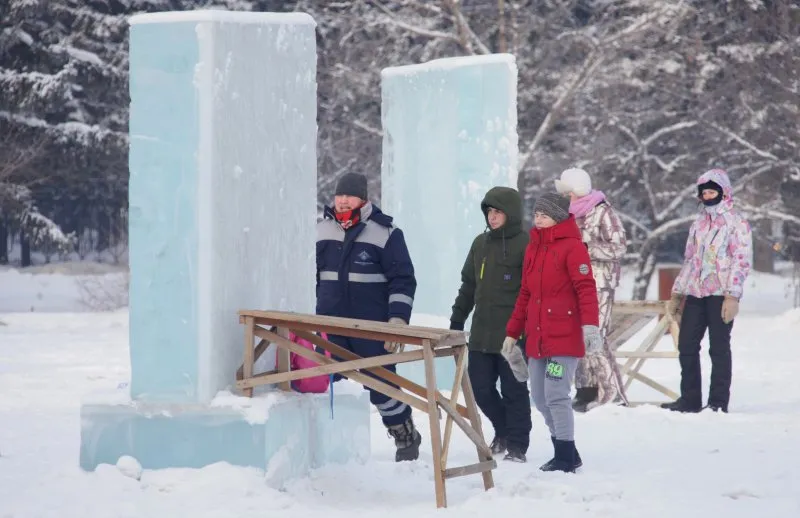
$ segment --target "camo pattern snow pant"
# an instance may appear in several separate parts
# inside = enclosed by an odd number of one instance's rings
[[[597,400],[591,403],[587,408],[592,408],[618,400],[624,404],[628,403],[621,374],[614,354],[610,347],[608,337],[614,298],[614,289],[600,289],[598,293],[599,313],[599,325],[604,344],[602,350],[595,354],[587,355],[579,360],[575,377],[575,388],[597,387],[598,391]]]

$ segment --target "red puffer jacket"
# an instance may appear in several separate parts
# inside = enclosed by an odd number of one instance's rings
[[[531,229],[529,245],[526,249],[521,287],[513,313],[506,327],[507,336],[520,337],[524,329],[526,336],[526,352],[529,357],[538,359],[556,356],[584,357],[585,352],[582,325],[598,325],[599,317],[598,299],[588,251],[581,240],[581,235],[573,216],[566,220],[546,229]]]

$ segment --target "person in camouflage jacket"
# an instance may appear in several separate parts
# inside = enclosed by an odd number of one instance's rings
[[[494,187],[487,192],[481,204],[488,229],[474,239],[461,272],[461,284],[451,312],[451,329],[462,330],[470,313],[472,318],[469,342],[468,373],[477,404],[493,425],[496,435],[490,447],[496,456],[506,452],[505,460],[525,462],[532,424],[530,395],[526,381],[517,381],[508,362],[501,353],[506,334],[506,324],[512,313],[520,290],[524,257],[529,238],[522,228],[522,201],[518,191],[507,187]],[[496,390],[498,378],[500,382],[500,393]]]
[[[570,213],[574,215],[582,234],[582,238],[588,249],[597,289],[600,317],[600,328],[604,343],[601,351],[597,354],[587,355],[579,361],[575,377],[576,395],[573,401],[573,407],[576,411],[585,412],[595,407],[611,402],[628,403],[618,363],[608,341],[615,291],[619,284],[621,273],[620,262],[627,248],[625,230],[618,216],[601,191],[592,189],[591,179],[587,172],[581,169],[574,168],[564,171],[556,182],[556,191],[571,198]]]

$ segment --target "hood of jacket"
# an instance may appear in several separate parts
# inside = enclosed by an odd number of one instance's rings
[[[697,187],[708,182],[714,182],[722,188],[724,199],[716,206],[707,209],[703,207],[706,212],[729,211],[733,205],[733,192],[732,185],[727,172],[721,169],[712,169],[699,176],[696,183]]]
[[[488,227],[488,211],[490,207],[503,211],[506,216],[506,222],[501,228],[489,230],[491,237],[511,237],[522,232],[523,213],[521,196],[517,190],[507,187],[498,186],[491,189],[485,195],[480,205]]]

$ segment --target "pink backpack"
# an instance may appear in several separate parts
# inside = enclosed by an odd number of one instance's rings
[[[329,375],[323,374],[316,376],[292,381],[291,386],[295,391],[303,393],[323,393],[328,390],[330,379]],[[292,371],[319,366],[315,361],[307,359],[295,353],[290,353],[290,368]],[[315,350],[314,344],[302,338],[297,337],[294,333],[289,333],[289,340],[308,349]],[[331,356],[330,351],[325,351],[325,355],[330,358]],[[327,340],[327,335],[322,332],[321,337]],[[277,359],[277,350],[276,352],[276,361]]]

